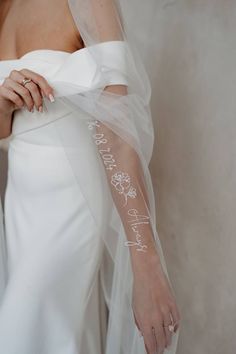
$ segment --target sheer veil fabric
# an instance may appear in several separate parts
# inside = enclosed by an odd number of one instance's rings
[[[86,65],[90,65],[91,77],[83,80],[83,74],[78,64],[78,72],[73,75],[79,79],[70,80],[59,70],[51,83],[55,90],[56,98],[77,110],[83,110],[87,132],[91,137],[91,143],[95,145],[98,164],[98,176],[90,176],[80,169],[80,162],[74,158],[74,149],[79,148],[80,142],[76,133],[76,120],[71,127],[65,124],[65,120],[52,120],[46,124],[52,124],[59,137],[77,182],[84,194],[95,223],[100,226],[101,211],[98,203],[94,202],[96,198],[86,186],[86,181],[98,177],[102,182],[105,190],[104,199],[107,205],[103,238],[105,249],[101,270],[102,287],[109,312],[109,318],[106,342],[106,354],[146,354],[143,342],[136,327],[132,310],[132,284],[133,280],[131,259],[136,256],[141,257],[143,252],[148,252],[148,247],[145,243],[145,234],[151,234],[155,246],[160,256],[164,271],[168,277],[166,266],[156,228],[155,203],[151,178],[148,167],[152,153],[154,138],[152,119],[149,106],[151,94],[150,82],[135,45],[135,38],[130,27],[133,2],[110,0],[68,0],[68,5],[75,23],[86,47],[80,51],[82,57],[86,51]],[[1,249],[1,263],[3,262],[0,291],[3,292],[5,281],[5,259],[4,236],[2,230]],[[171,348],[165,350],[165,354],[175,354],[177,345],[178,332],[173,336]],[[40,129],[43,122],[35,123],[34,129]],[[27,133],[22,127],[17,133]]]

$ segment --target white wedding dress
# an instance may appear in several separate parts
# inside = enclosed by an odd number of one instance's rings
[[[103,354],[103,343],[102,322],[105,317],[105,306],[100,298],[99,279],[99,269],[103,252],[103,244],[101,236],[105,222],[103,217],[107,214],[105,199],[100,181],[96,176],[98,161],[94,153],[96,148],[91,140],[84,118],[85,113],[64,102],[58,97],[54,103],[48,103],[44,108],[44,113],[35,112],[30,114],[25,108],[16,112],[13,127],[13,137],[10,142],[8,178],[5,201],[5,215],[7,258],[7,286],[0,309],[0,352],[6,354]],[[84,75],[80,80],[90,80],[90,72],[86,61],[86,51],[77,52],[72,54],[48,50],[38,50],[27,54],[18,60],[0,62],[0,67],[18,68],[26,66],[53,80],[53,74],[57,71],[57,79],[62,80],[58,71],[63,65],[67,80],[71,79],[68,71],[72,74],[80,67]],[[74,119],[80,124],[79,139],[81,147],[74,150],[75,158],[79,160],[81,172],[85,175],[83,186],[79,187],[59,138],[52,125],[46,123],[56,119],[65,120],[65,126],[73,124]],[[94,224],[90,209],[83,194],[83,188],[94,194],[94,203],[100,211],[101,228]],[[73,67],[73,62],[77,62],[77,68]],[[86,321],[86,331],[82,330]],[[39,130],[34,127],[43,125]]]
[[[147,105],[150,96],[145,75],[140,77],[140,85],[135,85],[134,79],[128,88],[137,87],[137,93],[124,96],[103,94],[103,88],[110,85],[128,85],[128,77],[138,73],[132,65],[126,68],[125,62],[129,54],[127,44],[120,40],[111,40],[95,44],[72,53],[54,50],[40,49],[29,52],[19,59],[0,61],[0,85],[11,71],[26,68],[43,75],[55,90],[56,99],[54,103],[44,100],[44,113],[30,113],[24,108],[15,113],[13,125],[13,136],[10,142],[8,179],[5,200],[5,240],[0,240],[1,247],[5,243],[7,263],[6,286],[1,295],[0,318],[0,352],[6,354],[146,354],[144,343],[135,324],[132,308],[132,273],[129,250],[125,245],[127,239],[120,218],[112,200],[104,169],[111,170],[115,166],[120,169],[111,178],[119,176],[120,170],[125,172],[132,166],[132,179],[135,183],[135,165],[123,155],[119,156],[119,146],[109,139],[110,147],[99,146],[105,141],[104,134],[96,134],[93,129],[101,120],[128,142],[140,155],[144,170],[137,184],[140,198],[128,180],[124,182],[115,180],[117,193],[127,198],[126,203],[130,209],[126,224],[147,226],[147,233],[152,228],[153,234],[165,272],[165,263],[159,239],[155,227],[155,206],[150,175],[147,166],[151,156],[153,141],[153,129]],[[165,350],[165,354],[175,354],[178,338],[176,333],[169,348]],[[150,195],[149,204],[143,212],[146,200],[146,193]],[[131,242],[132,246],[145,247],[139,242]],[[136,226],[129,230],[139,236]],[[148,188],[144,192],[144,180]],[[1,274],[1,283],[6,275]],[[114,164],[116,156],[119,163]],[[106,304],[109,309],[108,320]],[[136,162],[136,155],[134,151],[133,157]]]

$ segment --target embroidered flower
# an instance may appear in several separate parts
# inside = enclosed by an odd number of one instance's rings
[[[128,197],[133,198],[135,198],[137,195],[136,189],[131,185],[131,181],[130,177],[127,173],[120,171],[113,175],[111,179],[111,183],[119,193],[119,194],[123,194],[125,198],[125,205],[127,204],[128,198]]]
[[[131,186],[127,194],[129,197],[134,198],[137,196],[137,193],[135,188]]]

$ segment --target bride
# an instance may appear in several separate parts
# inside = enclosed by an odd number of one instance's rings
[[[151,91],[148,78],[128,33],[129,23],[121,0],[0,0],[0,139],[11,136],[8,153],[8,177],[4,203],[4,232],[1,236],[2,254],[5,259],[5,270],[1,269],[1,281],[5,281],[1,296],[0,319],[0,351],[5,354],[113,354],[176,353],[180,317],[168,276],[156,228],[154,195],[148,166],[151,156],[154,137],[149,105]]]

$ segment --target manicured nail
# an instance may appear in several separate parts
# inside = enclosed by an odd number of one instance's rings
[[[39,108],[39,112],[43,113],[43,106],[40,106]]]
[[[53,95],[51,94],[49,94],[49,98],[50,102],[53,102],[51,103],[55,102],[55,99]]]

